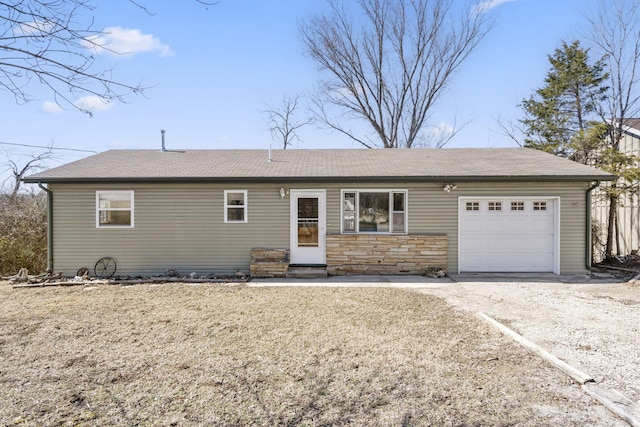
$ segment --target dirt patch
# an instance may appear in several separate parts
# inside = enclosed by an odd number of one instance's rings
[[[0,316],[0,420],[2,425],[200,425],[364,425],[523,426],[620,425],[565,377],[471,315],[451,308],[439,298],[398,289],[290,288],[251,288],[240,286],[170,284],[166,285],[109,286],[12,290],[6,283],[0,287],[3,309]]]

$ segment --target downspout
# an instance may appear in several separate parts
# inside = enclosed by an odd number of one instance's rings
[[[47,271],[53,273],[53,192],[46,187],[40,182],[37,182],[38,186],[47,193],[47,253],[48,257],[47,262]]]
[[[586,191],[586,234],[585,238],[586,242],[586,249],[585,266],[588,271],[591,271],[592,267],[591,265],[592,257],[592,206],[591,193],[594,189],[600,185],[600,181],[595,181],[593,185],[589,187]]]

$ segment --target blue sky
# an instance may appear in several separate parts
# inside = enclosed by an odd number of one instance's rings
[[[298,31],[299,21],[327,8],[322,0],[221,0],[217,5],[206,8],[195,1],[151,1],[144,2],[154,14],[147,14],[125,0],[110,2],[96,2],[96,25],[129,42],[128,51],[137,53],[117,57],[101,54],[100,59],[107,66],[116,65],[115,78],[148,86],[145,96],[131,96],[126,104],[98,104],[92,118],[73,109],[61,110],[52,105],[53,97],[34,84],[28,90],[37,99],[25,105],[17,105],[9,93],[0,91],[0,142],[79,149],[99,152],[110,149],[160,149],[160,129],[166,129],[167,147],[175,149],[268,148],[272,141],[263,111],[270,105],[278,105],[284,94],[309,94],[322,76],[313,62],[304,54]],[[548,66],[547,56],[565,40],[574,40],[584,24],[582,10],[595,0],[493,0],[491,13],[495,13],[495,27],[454,77],[434,110],[430,125],[445,126],[455,119],[470,122],[447,146],[451,148],[516,146],[499,130],[496,118],[515,119],[519,114],[517,104],[542,85]],[[357,144],[337,134],[308,125],[299,132],[303,141],[297,148],[360,148]],[[28,148],[0,144],[0,164],[31,152]],[[83,152],[57,151],[54,166],[89,155]]]

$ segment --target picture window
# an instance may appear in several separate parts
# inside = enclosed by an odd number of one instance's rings
[[[407,233],[407,194],[405,190],[394,191],[376,190],[357,191],[356,190],[342,191],[342,233]]]

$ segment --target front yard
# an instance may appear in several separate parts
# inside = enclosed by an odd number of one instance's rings
[[[24,289],[14,290],[5,282],[0,284],[0,425],[277,425],[502,426],[585,425],[590,423],[586,408],[593,404],[568,379],[470,315],[456,311],[438,298],[402,290],[343,288],[255,288],[206,284],[197,286],[184,284]]]

